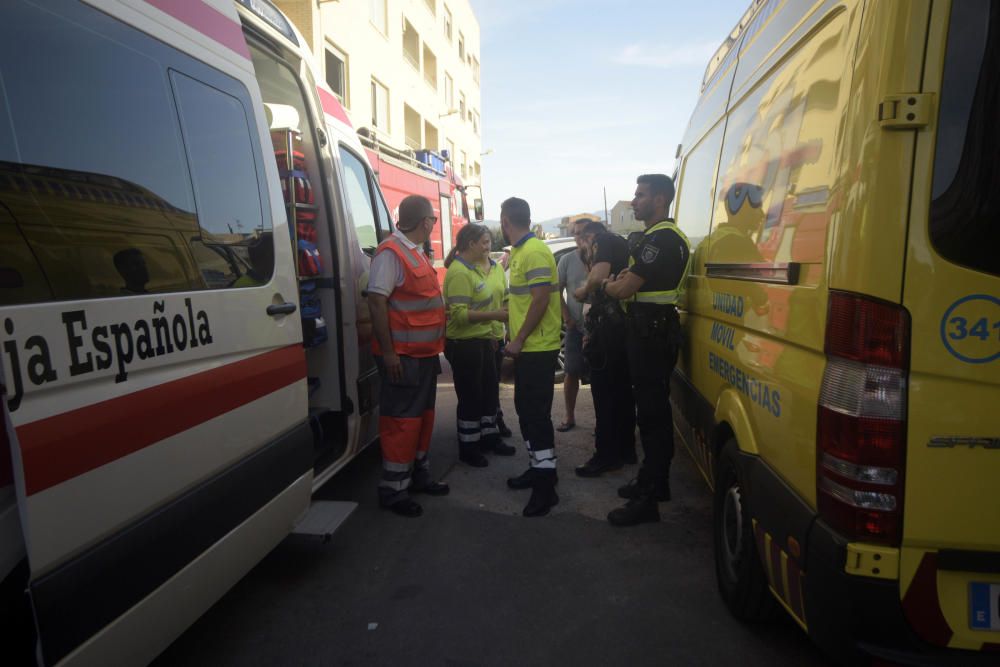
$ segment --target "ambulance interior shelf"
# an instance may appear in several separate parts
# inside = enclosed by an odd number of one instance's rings
[[[326,323],[323,317],[320,298],[316,290],[316,281],[322,273],[322,260],[318,249],[316,224],[318,212],[303,150],[301,133],[294,129],[272,129],[271,136],[283,192],[299,283],[300,313],[302,320],[303,346],[310,349],[327,341]]]

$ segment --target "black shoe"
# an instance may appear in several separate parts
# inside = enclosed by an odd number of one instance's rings
[[[532,495],[522,513],[524,517],[534,517],[547,515],[552,507],[558,504],[559,499],[551,480],[540,480],[533,486]]]
[[[512,456],[516,454],[516,448],[499,440],[494,445],[491,451],[498,456]]]
[[[622,460],[624,464],[631,465],[638,463],[637,455],[634,449],[629,451],[622,455]]]
[[[448,484],[440,482],[431,482],[419,487],[411,486],[410,491],[411,493],[424,494],[431,496],[444,496],[450,494],[450,488]]]
[[[612,510],[607,517],[610,524],[617,526],[632,526],[647,522],[656,522],[660,521],[657,501],[652,496],[644,495],[629,500],[623,507]]]
[[[475,443],[470,445],[462,444],[460,448],[459,460],[473,467],[481,468],[489,465],[487,460],[479,450],[479,444]]]
[[[637,497],[639,488],[638,483],[638,478],[632,480],[627,484],[618,489],[617,494],[620,498],[627,499],[632,499]],[[668,480],[662,487],[656,489],[654,495],[657,502],[671,501],[671,494]]]
[[[411,499],[407,498],[395,502],[389,505],[381,505],[382,509],[387,509],[398,515],[409,518],[414,518],[422,516],[422,509],[421,505]]]
[[[500,437],[505,438],[509,438],[513,436],[513,434],[509,427],[505,424],[502,418],[498,418],[497,422],[497,426],[499,433]]]
[[[516,453],[516,449],[512,446],[508,445],[502,441],[499,435],[494,434],[482,439],[479,446],[480,452],[484,454],[494,454],[502,456],[511,456]]]
[[[537,473],[533,472],[533,469],[530,468],[518,477],[508,478],[507,482],[507,486],[512,489],[519,490],[533,488]],[[557,475],[553,475],[553,486],[559,483]]]
[[[622,462],[608,463],[601,460],[595,455],[589,461],[582,465],[575,468],[575,471],[578,476],[586,478],[592,478],[597,477],[606,472],[620,470],[623,466]]]

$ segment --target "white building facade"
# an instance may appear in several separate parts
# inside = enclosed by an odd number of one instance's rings
[[[366,130],[382,142],[401,150],[448,152],[454,170],[466,184],[481,185],[481,161],[480,28],[468,0],[276,0],[276,4],[292,20],[307,39],[332,89],[340,98],[356,130]]]
[[[644,224],[636,220],[631,205],[631,201],[619,200],[612,208],[609,215],[610,217],[608,224],[611,231],[620,234],[627,234],[634,231],[640,231],[644,229]]]

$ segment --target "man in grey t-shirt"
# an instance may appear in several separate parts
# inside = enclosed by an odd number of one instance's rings
[[[560,258],[557,267],[563,318],[566,328],[564,344],[565,359],[564,380],[565,417],[556,430],[563,433],[575,427],[575,407],[581,378],[587,376],[589,372],[582,350],[583,332],[583,303],[573,298],[573,292],[579,287],[585,284],[589,270],[584,260],[585,247],[579,234],[590,220],[582,220],[573,223],[572,229],[577,245],[577,251],[567,253]]]

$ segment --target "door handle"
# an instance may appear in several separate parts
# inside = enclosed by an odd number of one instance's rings
[[[288,302],[269,305],[266,310],[267,314],[271,316],[286,315],[294,313],[296,309],[296,304]]]

